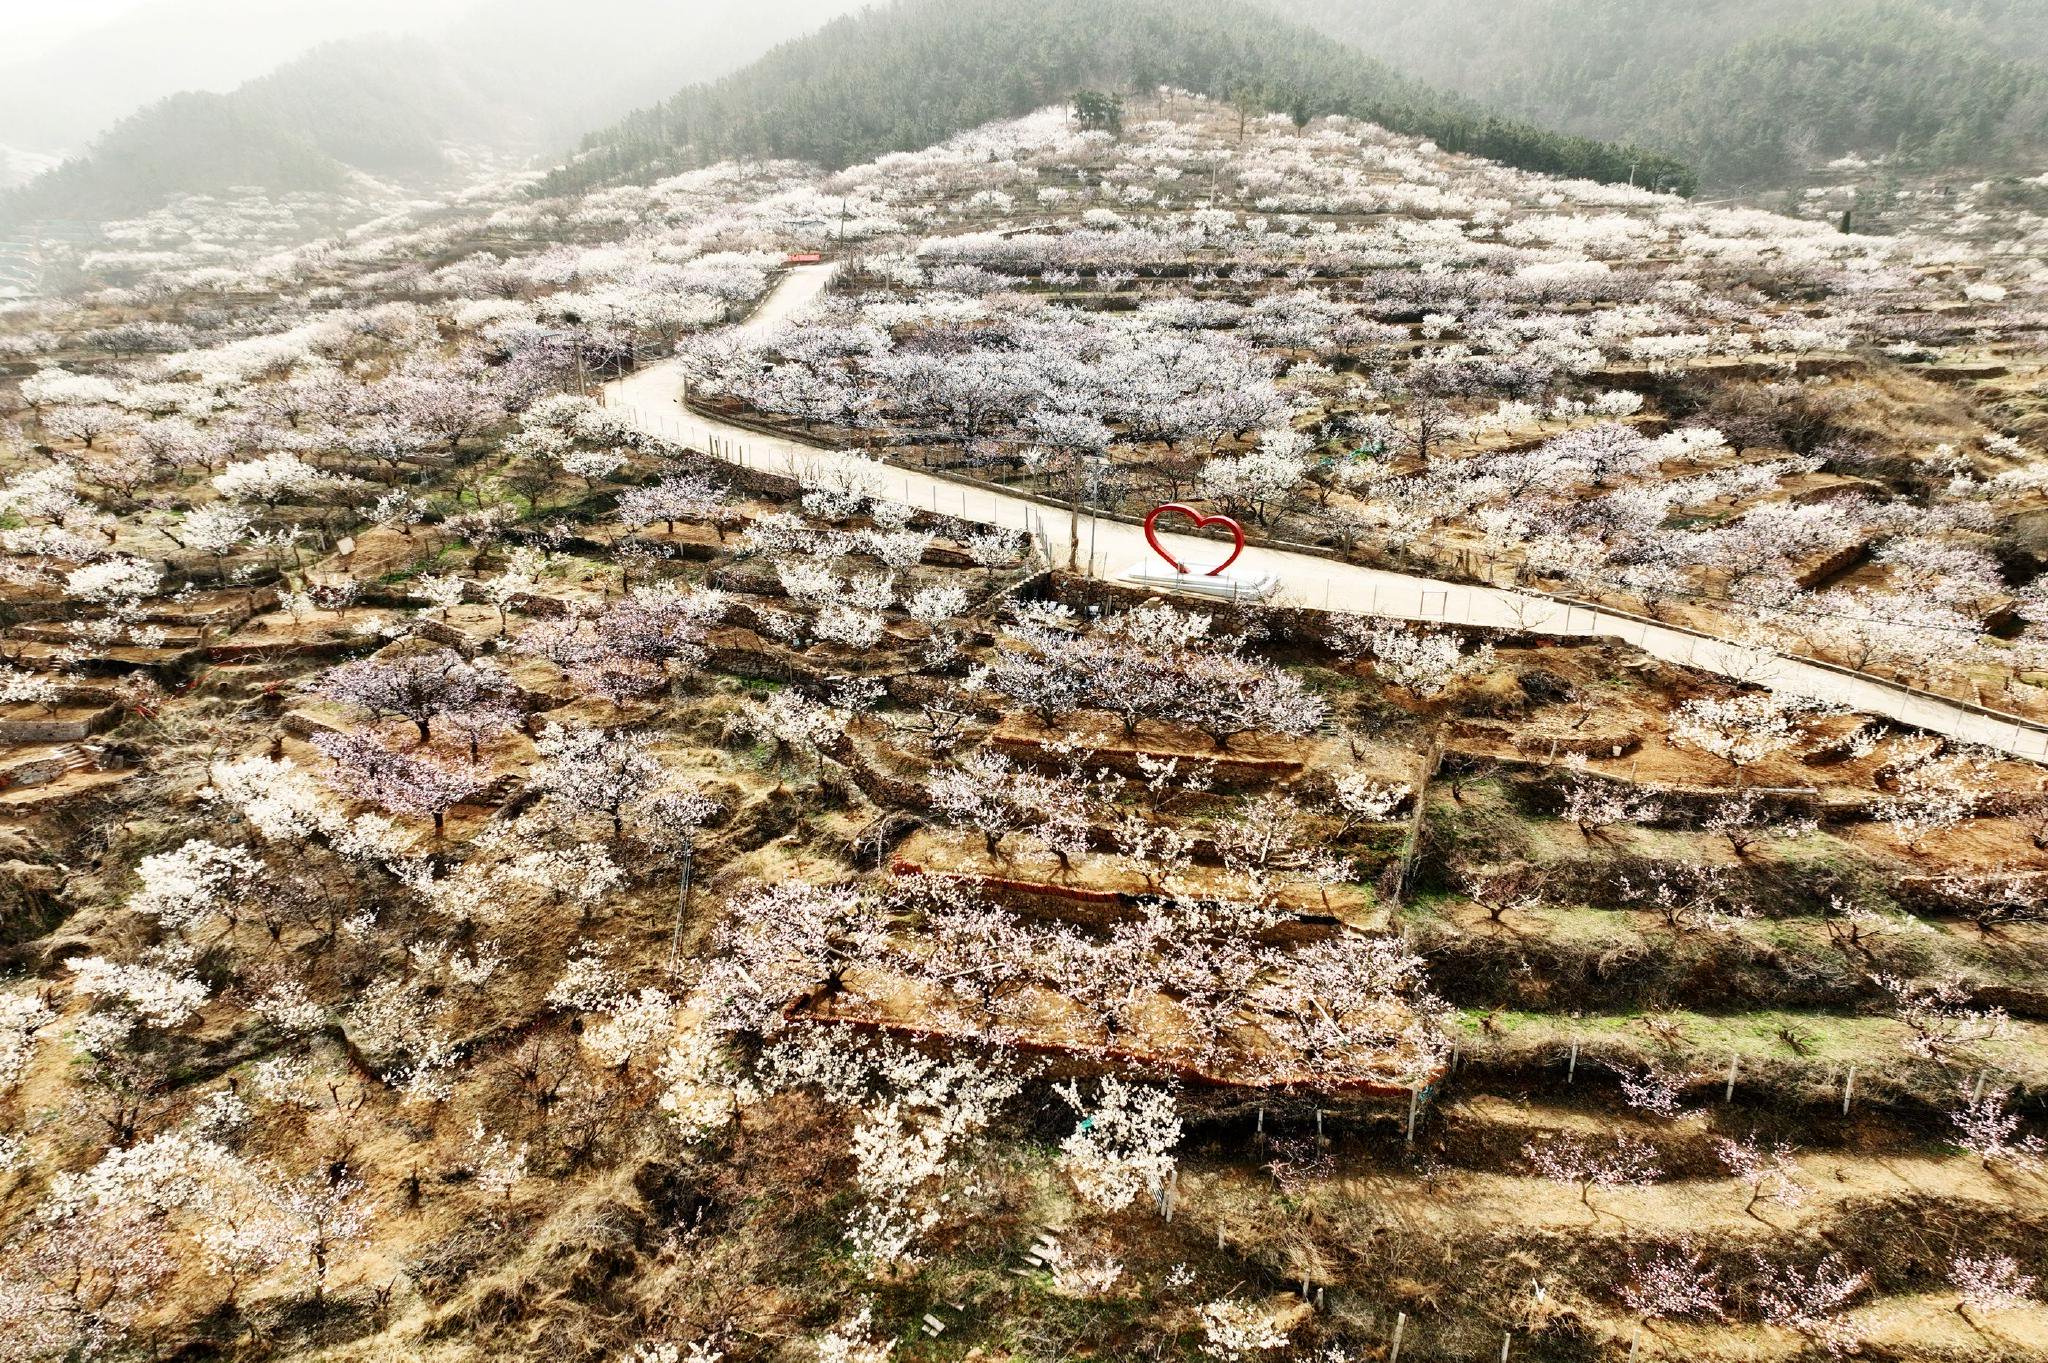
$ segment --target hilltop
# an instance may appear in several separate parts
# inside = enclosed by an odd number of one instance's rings
[[[1690,191],[1691,173],[1676,160],[1495,117],[1476,104],[1424,86],[1360,51],[1236,0],[1060,0],[1024,6],[997,0],[896,0],[893,4],[836,21],[717,82],[691,87],[586,139],[581,153],[549,181],[558,190],[629,179],[729,156],[786,156],[836,168],[893,151],[911,151],[965,129],[1097,87],[1112,93],[1147,92],[1164,85],[1199,91],[1257,112],[1284,110],[1301,122],[1322,114],[1348,114],[1526,169]]]

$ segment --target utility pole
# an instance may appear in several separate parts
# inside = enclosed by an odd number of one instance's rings
[[[686,835],[681,847],[678,901],[672,934],[668,965],[668,973],[672,983],[676,977],[679,965],[680,939],[690,898],[694,853],[694,836]]]
[[[1072,573],[1077,571],[1080,540],[1078,519],[1080,507],[1081,493],[1080,481],[1077,476],[1073,483],[1069,503],[1069,556],[1068,571]]]

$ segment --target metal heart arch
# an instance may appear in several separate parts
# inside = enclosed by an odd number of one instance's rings
[[[1234,547],[1228,558],[1207,572],[1207,576],[1220,576],[1243,552],[1246,542],[1246,534],[1241,524],[1233,518],[1221,514],[1205,515],[1183,504],[1169,503],[1155,507],[1147,516],[1143,524],[1145,536],[1152,549],[1180,574],[1188,576],[1190,569],[1168,552],[1157,537],[1154,525],[1163,514],[1176,513],[1190,518],[1196,531],[1215,525],[1227,527],[1234,537]]]

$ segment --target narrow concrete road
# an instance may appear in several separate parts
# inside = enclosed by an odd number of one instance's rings
[[[1279,583],[1272,602],[1411,620],[1562,635],[1614,637],[1661,659],[1839,705],[2031,759],[2048,759],[2048,728],[1984,713],[1871,677],[1523,592],[1453,583],[1365,567],[1283,550],[1248,547],[1232,570],[1271,574]],[[819,446],[757,433],[692,413],[681,404],[686,384],[677,361],[647,366],[604,387],[606,405],[643,428],[744,466],[811,479],[848,467],[848,456]],[[1030,500],[905,469],[888,468],[879,494],[967,520],[1040,535],[1057,563],[1067,560],[1070,530],[1068,513]],[[1101,576],[1115,576],[1143,564],[1159,565],[1137,526],[1085,516],[1078,526],[1081,559]],[[805,309],[827,287],[833,264],[790,269],[741,329],[763,332]],[[1199,572],[1225,551],[1213,541],[1162,532],[1167,548]]]

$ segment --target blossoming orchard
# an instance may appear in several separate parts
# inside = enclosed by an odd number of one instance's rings
[[[2048,1119],[2048,466],[2041,217],[2005,224],[2013,249],[1831,225],[1507,168],[1349,118],[1267,115],[1163,87],[1083,117],[1064,105],[837,170],[762,158],[556,196],[523,172],[295,236],[252,204],[186,203],[71,259],[76,289],[0,312],[0,1358],[747,1360],[2027,1358],[2048,1347]]]

